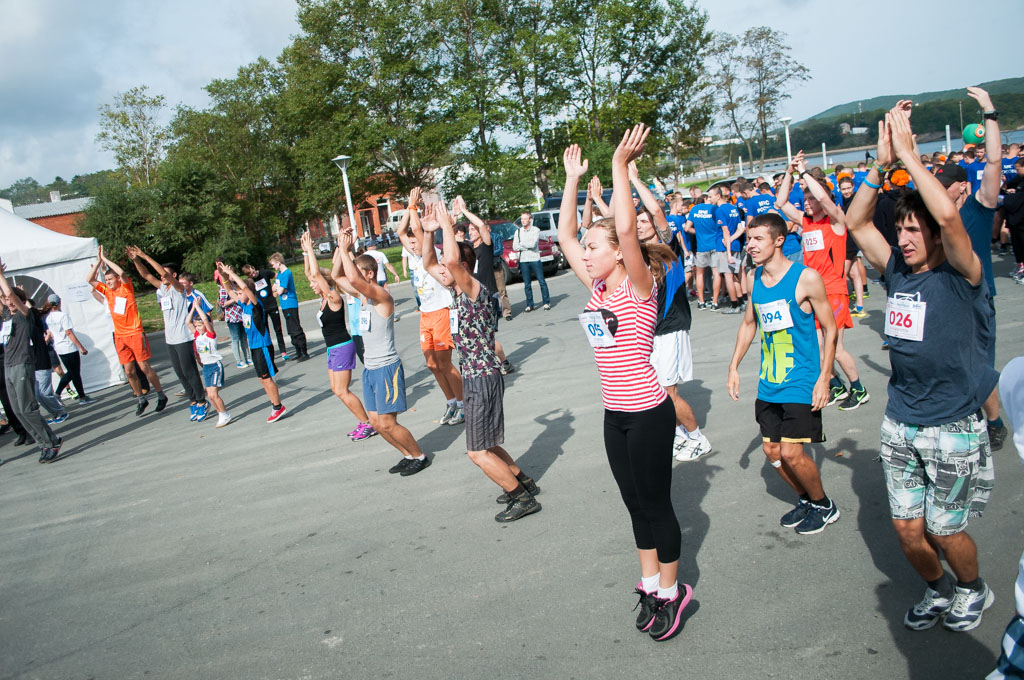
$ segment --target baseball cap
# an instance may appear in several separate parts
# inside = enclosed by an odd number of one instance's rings
[[[946,163],[938,168],[935,172],[935,177],[947,188],[956,182],[965,182],[969,180],[965,169],[959,165],[954,163]]]
[[[59,304],[61,301],[60,297],[56,294],[51,294],[47,297],[47,301],[51,304]]]

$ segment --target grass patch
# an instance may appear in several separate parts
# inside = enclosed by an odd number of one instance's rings
[[[143,326],[145,332],[163,331],[164,325],[164,320],[156,298],[156,290],[147,286],[143,293],[142,285],[137,285],[136,299]],[[305,276],[302,261],[287,266],[293,275],[297,294],[300,302],[313,299],[314,295]],[[218,284],[211,279],[206,281],[198,282],[195,287],[203,293],[212,304],[216,307],[218,299]],[[401,245],[389,248],[381,249],[398,272],[401,273]],[[333,265],[330,257],[319,259],[320,266],[329,269]]]

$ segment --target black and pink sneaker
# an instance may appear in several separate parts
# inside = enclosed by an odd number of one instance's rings
[[[654,621],[655,617],[657,602],[656,596],[652,593],[647,593],[643,588],[642,582],[638,582],[634,592],[640,597],[634,610],[639,609],[636,621],[636,626],[639,631],[648,631]]]
[[[679,584],[676,597],[671,600],[663,600],[655,597],[657,607],[652,624],[649,629],[650,636],[657,641],[664,641],[674,636],[679,632],[681,615],[686,606],[692,598],[692,588],[686,584]]]

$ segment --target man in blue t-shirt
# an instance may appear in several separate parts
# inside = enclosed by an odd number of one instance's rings
[[[731,305],[722,313],[735,314],[742,312],[739,299],[740,291],[738,276],[742,269],[740,246],[740,237],[743,231],[741,227],[743,222],[736,206],[729,202],[721,189],[711,189],[712,200],[716,205],[715,212],[716,224],[719,230],[716,242],[716,276],[720,275],[725,279],[726,289]]]
[[[985,148],[979,146],[968,150],[965,154],[965,170],[966,170],[971,194],[977,192],[980,187],[983,177],[986,165],[985,158]]]
[[[284,265],[282,253],[275,253],[270,256],[269,261],[270,266],[277,272],[273,288],[274,295],[278,298],[278,303],[285,318],[286,327],[292,341],[299,362],[309,359],[306,337],[299,321],[298,301],[292,272]]]
[[[900,247],[893,249],[871,222],[879,192],[865,185],[857,194],[847,214],[847,227],[873,268],[884,272],[888,298],[884,329],[890,344],[891,373],[885,417],[881,429],[881,459],[893,524],[905,556],[927,586],[923,599],[906,612],[903,623],[910,630],[927,630],[940,622],[948,630],[959,632],[975,629],[994,597],[979,573],[976,545],[966,531],[969,519],[981,516],[989,499],[994,479],[990,442],[985,421],[977,411],[997,385],[998,377],[988,358],[995,322],[981,264],[974,252],[950,194],[963,197],[966,183],[961,167],[947,163],[933,177],[918,159],[910,123],[911,101],[902,101],[890,111],[878,150],[878,165],[885,168],[892,160],[890,148],[905,166],[917,189],[899,197],[895,211]],[[866,180],[877,185],[883,181],[875,165]],[[946,574],[939,555],[944,555],[956,582]],[[970,87],[970,95],[978,99],[983,92]],[[988,192],[986,176],[980,194]],[[998,128],[988,132],[998,140]]]
[[[1019,158],[1020,146],[1018,143],[1011,143],[1005,149],[1002,160],[1002,171],[1004,184],[1009,182],[1018,176],[1015,164]]]
[[[714,260],[716,248],[716,241],[721,235],[716,222],[714,205],[703,201],[692,206],[688,214],[684,228],[695,233],[696,237],[696,250],[694,254],[695,281],[698,299],[697,309],[708,309],[717,310],[717,298],[720,291],[720,280],[714,273]],[[711,301],[705,301],[705,274],[707,270],[713,278],[713,297]]]

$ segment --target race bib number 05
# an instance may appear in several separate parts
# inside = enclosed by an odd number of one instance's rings
[[[784,330],[793,326],[793,322],[789,305],[786,300],[776,300],[771,302],[757,305],[758,318],[763,331],[772,332]]]
[[[923,341],[926,303],[922,301],[891,297],[887,301],[884,331],[886,335],[912,341]]]
[[[615,338],[611,333],[603,317],[600,312],[592,311],[580,313],[578,317],[584,329],[588,341],[593,348],[610,347],[615,346]]]

